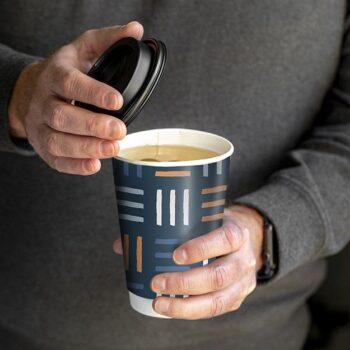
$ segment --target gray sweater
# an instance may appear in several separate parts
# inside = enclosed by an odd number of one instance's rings
[[[345,0],[168,0],[34,1],[13,0],[2,2],[0,16],[0,349],[42,350],[187,349],[227,349],[252,350],[261,347],[282,350],[301,349],[309,323],[305,301],[317,288],[325,274],[324,258],[341,250],[350,238],[350,43]],[[8,134],[7,105],[16,79],[22,68],[38,56],[45,57],[89,28],[126,23],[135,18],[144,24],[147,36],[157,37],[168,45],[169,57],[165,73],[150,102],[130,128],[129,132],[157,127],[181,127],[205,130],[227,137],[235,146],[230,184],[229,200],[256,207],[270,218],[276,229],[280,261],[278,274],[274,280],[256,290],[238,311],[213,319],[198,321],[164,320],[148,318],[132,311],[129,306],[121,259],[112,253],[112,243],[119,235],[110,159],[103,162],[102,170],[94,176],[83,177],[60,174],[51,169],[23,144],[15,144]]]

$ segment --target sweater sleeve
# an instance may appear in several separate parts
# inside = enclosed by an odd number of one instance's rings
[[[18,52],[0,43],[0,151],[5,152],[11,152],[23,155],[34,155],[35,153],[29,143],[24,139],[15,139],[10,136],[8,124],[8,107],[11,95],[17,79],[21,71],[26,65],[39,59],[40,58],[23,53]]]
[[[283,277],[291,271],[309,262],[329,256],[336,253],[344,247],[350,239],[350,19],[345,22],[344,39],[339,66],[335,81],[326,98],[313,127],[296,148],[286,155],[286,167],[271,175],[265,185],[253,192],[236,199],[235,202],[247,205],[256,209],[268,217],[275,227],[278,244],[279,262],[278,272],[275,278]]]

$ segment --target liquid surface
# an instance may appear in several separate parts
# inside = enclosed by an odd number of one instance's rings
[[[126,159],[137,161],[162,162],[171,162],[186,161],[203,159],[215,157],[219,155],[219,153],[205,149],[187,146],[175,145],[148,145],[146,146],[142,146],[125,149],[120,151],[119,156]]]

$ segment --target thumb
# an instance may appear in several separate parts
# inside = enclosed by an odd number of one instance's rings
[[[92,29],[85,32],[72,43],[77,47],[81,58],[87,60],[92,65],[96,59],[113,44],[123,38],[128,37],[132,37],[138,40],[142,38],[144,30],[142,25],[138,21],[134,21],[127,24],[128,25],[106,27],[98,29]]]

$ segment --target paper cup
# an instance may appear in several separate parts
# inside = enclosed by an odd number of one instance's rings
[[[158,295],[150,289],[151,277],[164,272],[183,271],[210,263],[208,260],[189,265],[176,265],[172,259],[173,250],[186,241],[207,233],[221,226],[222,222],[229,174],[230,158],[233,152],[233,145],[224,138],[207,132],[185,129],[156,129],[129,134],[120,144],[121,150],[145,145],[177,145],[197,147],[217,152],[218,156],[206,159],[175,162],[150,162],[129,160],[119,157],[113,158],[113,167],[125,268],[128,291],[132,308],[145,315],[156,317],[165,317],[153,311],[152,302]],[[173,298],[192,297],[186,295],[162,295]]]

